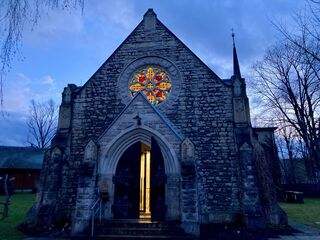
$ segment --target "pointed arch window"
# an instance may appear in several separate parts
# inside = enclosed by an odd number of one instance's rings
[[[156,105],[162,102],[167,98],[170,93],[171,89],[171,77],[167,74],[165,70],[157,66],[144,66],[134,73],[130,80],[129,87],[130,94],[132,97],[138,92],[142,92],[147,98],[151,103]]]

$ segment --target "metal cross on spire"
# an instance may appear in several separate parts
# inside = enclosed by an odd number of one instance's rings
[[[233,28],[231,29],[233,42],[233,47],[235,47],[235,38],[234,29]]]

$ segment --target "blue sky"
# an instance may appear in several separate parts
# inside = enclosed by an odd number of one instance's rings
[[[80,10],[72,11],[52,11],[42,15],[38,25],[33,28],[27,26],[23,34],[21,53],[13,63],[4,83],[4,104],[5,116],[0,118],[0,145],[27,145],[28,130],[26,123],[28,116],[28,109],[31,99],[38,101],[45,101],[52,99],[59,105],[62,90],[69,82],[82,86],[121,43],[142,19],[148,8],[153,8],[159,19],[215,72],[222,78],[229,78],[232,74],[232,49],[231,28],[235,30],[236,42],[242,73],[246,79],[250,78],[250,68],[255,61],[262,57],[267,47],[273,44],[279,36],[271,21],[278,21],[290,25],[294,14],[302,10],[306,2],[302,0],[161,0],[104,0],[86,0],[83,15]]]

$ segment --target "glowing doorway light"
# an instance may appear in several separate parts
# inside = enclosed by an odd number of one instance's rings
[[[139,217],[142,218],[151,218],[150,203],[150,151],[146,150],[145,150],[141,153],[140,164],[140,213]]]

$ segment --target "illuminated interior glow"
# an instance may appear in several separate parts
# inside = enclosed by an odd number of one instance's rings
[[[142,143],[142,150],[140,160],[140,207],[139,205],[140,212],[139,217],[142,218],[151,218],[150,203],[150,160],[151,162],[150,155],[150,148]]]

